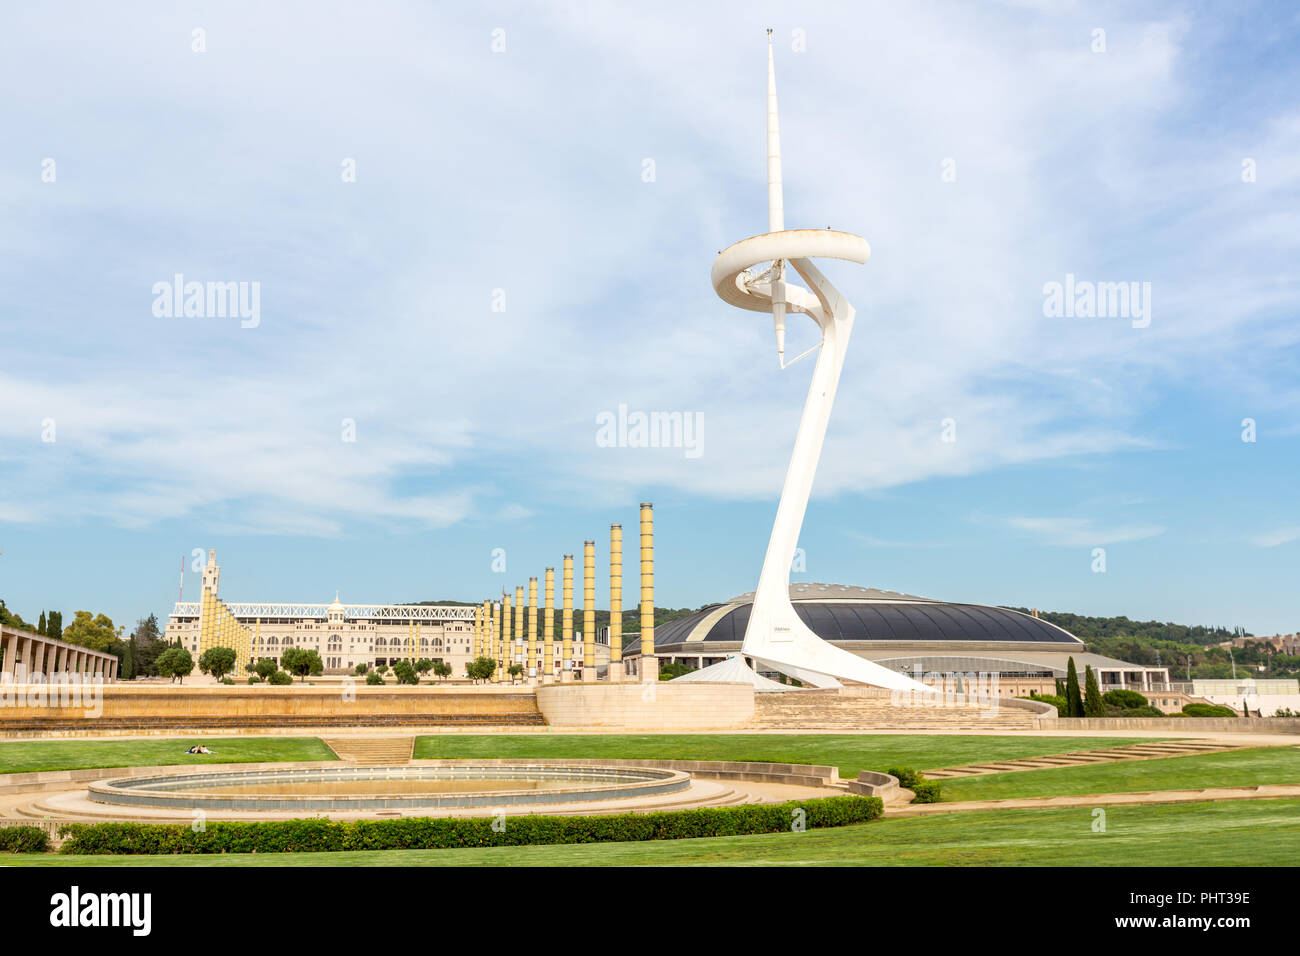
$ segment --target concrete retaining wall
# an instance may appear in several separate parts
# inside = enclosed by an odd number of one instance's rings
[[[1275,734],[1300,734],[1300,718],[1199,718],[1183,717],[1161,718],[1146,717],[1142,718],[1057,718],[1049,720],[1034,719],[1035,729],[1080,730],[1162,730],[1172,732],[1188,731]]]
[[[538,707],[550,726],[557,729],[578,729],[593,728],[639,730],[722,729],[741,726],[754,716],[754,694],[752,686],[742,684],[695,682],[661,682],[645,684],[630,683],[559,684],[536,687]]]
[[[248,728],[358,725],[368,726],[469,721],[479,723],[542,722],[533,689],[524,687],[467,689],[430,687],[311,686],[226,685],[201,687],[114,684],[104,686],[98,706],[31,706],[30,695],[16,694],[11,686],[8,706],[0,706],[0,736],[44,730],[112,732],[115,724],[125,729],[170,728]]]

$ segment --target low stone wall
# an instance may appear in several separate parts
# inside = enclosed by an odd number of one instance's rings
[[[29,736],[49,731],[105,733],[147,730],[227,730],[431,725],[440,724],[543,724],[533,688],[450,688],[428,687],[312,686],[222,685],[201,687],[115,684],[104,686],[97,706],[34,706],[30,703],[0,707],[0,736]],[[28,701],[32,698],[12,695],[11,700]]]
[[[898,797],[901,791],[900,782],[897,778],[889,774],[869,771],[859,771],[857,780],[850,783],[848,788],[852,793],[879,797],[887,804]]]
[[[837,767],[825,765],[806,765],[760,762],[706,761],[659,759],[535,759],[529,758],[507,759],[470,759],[438,758],[412,760],[410,765],[452,766],[461,765],[484,766],[544,766],[634,768],[681,771],[703,779],[731,779],[812,787],[840,787]]]
[[[189,763],[173,765],[41,771],[0,774],[0,794],[65,790],[104,779],[202,771],[242,771],[311,769],[343,766],[342,761],[297,762],[283,761],[278,762],[216,763]]]
[[[1300,734],[1300,718],[1203,718],[1181,717],[1159,718],[1152,717],[1132,718],[1057,718],[1048,720],[1034,719],[1035,729],[1041,728],[1063,730],[1153,730],[1175,732],[1185,731],[1275,734]]]
[[[680,682],[643,683],[551,684],[536,688],[538,706],[550,727],[560,729],[692,730],[725,729],[743,725],[755,715],[753,686],[732,683]]]

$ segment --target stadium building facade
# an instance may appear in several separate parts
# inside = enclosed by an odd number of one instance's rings
[[[215,560],[215,551],[209,551],[199,602],[177,602],[163,632],[168,641],[179,641],[196,659],[210,647],[222,646],[235,648],[241,677],[244,662],[267,658],[278,661],[285,647],[302,647],[318,652],[326,673],[342,674],[352,671],[358,664],[389,665],[400,659],[441,661],[452,665],[454,674],[463,675],[466,663],[474,658],[474,606],[450,605],[344,605],[336,598],[329,604],[273,603],[225,603],[218,595],[220,569]]]
[[[790,601],[799,619],[819,637],[844,650],[911,677],[927,674],[978,674],[998,676],[1001,693],[1014,696],[1034,692],[1053,692],[1056,679],[1065,677],[1072,656],[1082,681],[1085,665],[1097,672],[1102,689],[1158,690],[1169,686],[1168,668],[1134,664],[1088,652],[1082,640],[1036,615],[1008,608],[942,601],[884,590],[836,584],[798,583],[789,586]],[[655,627],[654,650],[661,666],[680,662],[699,669],[740,654],[755,595],[750,592]],[[624,658],[635,658],[639,651],[639,635],[624,634]],[[756,662],[758,671],[777,676]]]

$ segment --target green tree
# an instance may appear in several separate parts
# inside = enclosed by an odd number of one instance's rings
[[[444,680],[452,675],[453,669],[450,664],[442,661],[439,661],[432,664],[432,670],[436,677]]]
[[[507,670],[508,673],[513,680],[518,678],[523,671],[522,665],[516,663],[510,665]]]
[[[367,662],[362,662],[355,665],[354,673],[358,676],[365,675],[369,670],[369,666]]]
[[[481,656],[466,664],[466,673],[468,677],[475,681],[490,679],[496,668],[496,663],[491,657]]]
[[[219,681],[225,676],[235,670],[237,654],[234,649],[225,647],[213,647],[203,652],[199,659],[198,664],[201,671],[209,674]]]
[[[1086,694],[1084,702],[1084,716],[1091,717],[1106,717],[1106,706],[1099,687],[1096,674],[1088,664],[1085,668],[1085,686]]]
[[[67,642],[101,652],[110,652],[118,636],[112,620],[102,613],[92,616],[90,612],[80,610],[75,613],[74,621],[63,632],[62,639]]]
[[[431,670],[437,671],[434,664],[430,659],[422,658],[414,664],[416,672],[422,675],[427,673]]]
[[[127,680],[133,680],[135,676],[135,639],[132,635],[126,643],[124,654],[120,671],[120,679]]]
[[[23,620],[21,616],[9,610],[6,606],[4,601],[0,599],[0,623],[11,627],[30,632],[34,630],[32,626]]]
[[[50,611],[47,618],[46,632],[46,636],[56,639],[63,639],[64,630],[62,624],[62,616],[60,611]]]
[[[290,685],[294,681],[290,674],[283,670],[276,669],[267,679],[268,683],[272,685],[279,686]]]
[[[314,650],[295,647],[289,647],[282,651],[280,661],[282,667],[290,673],[298,676],[300,680],[309,675],[315,676],[323,673],[323,663],[318,653]]]
[[[405,659],[400,659],[393,664],[393,670],[399,684],[406,685],[418,685],[419,681],[419,677],[414,667],[411,662]]]
[[[269,681],[270,678],[279,668],[275,660],[271,658],[262,657],[252,667],[252,671],[264,680]]]
[[[42,611],[39,618],[37,629],[37,633],[45,636],[47,624],[45,611]]]
[[[375,670],[369,670],[366,675],[366,681],[367,685],[376,686],[384,685],[386,680]]]
[[[1068,659],[1066,685],[1066,697],[1069,713],[1061,716],[1078,717],[1083,717],[1083,704],[1079,686],[1077,670],[1073,656]]]
[[[191,673],[194,666],[194,662],[189,652],[177,645],[166,649],[155,661],[155,666],[160,676],[164,676],[177,681],[183,684],[183,678]]]

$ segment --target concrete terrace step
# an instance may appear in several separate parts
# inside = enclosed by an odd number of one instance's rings
[[[946,768],[922,771],[928,778],[937,780],[985,774],[1014,772],[1127,761],[1158,759],[1173,757],[1218,753],[1240,749],[1247,745],[1216,741],[1180,741],[1167,744],[1133,744],[1111,748]]]
[[[399,766],[408,764],[412,760],[415,737],[390,737],[372,738],[350,737],[321,737],[322,742],[337,754],[341,760],[360,766]]]

